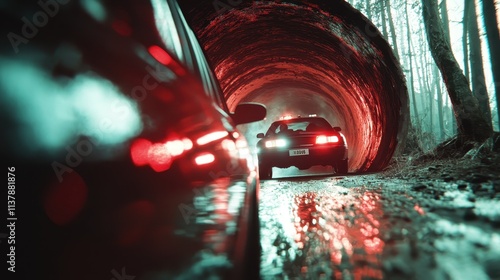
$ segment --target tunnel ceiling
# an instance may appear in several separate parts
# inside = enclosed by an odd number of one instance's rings
[[[198,37],[220,82],[229,106],[232,110],[240,102],[262,102],[268,107],[268,118],[262,123],[242,129],[250,140],[255,138],[255,132],[263,132],[272,121],[285,114],[299,115],[314,114],[326,117],[333,125],[341,127],[349,146],[349,171],[377,171],[383,169],[389,162],[393,155],[401,150],[406,135],[409,117],[408,98],[404,75],[389,45],[372,23],[358,11],[344,1],[283,1],[275,2],[233,1],[180,1],[190,23]]]

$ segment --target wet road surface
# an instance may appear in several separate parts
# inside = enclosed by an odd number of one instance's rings
[[[500,272],[493,263],[500,260],[500,237],[498,228],[479,226],[451,218],[457,213],[466,213],[470,206],[461,193],[443,191],[433,195],[420,195],[418,186],[404,181],[386,179],[376,174],[339,176],[318,172],[307,175],[281,172],[279,168],[275,179],[262,181],[260,193],[260,215],[262,256],[261,279],[473,279],[500,279]],[[447,211],[454,215],[446,215]]]

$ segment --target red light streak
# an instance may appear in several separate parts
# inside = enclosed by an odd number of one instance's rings
[[[215,131],[217,132],[212,132],[201,137],[196,140],[197,144],[200,145],[205,145],[214,141],[221,139],[225,137],[229,134],[227,131]]]

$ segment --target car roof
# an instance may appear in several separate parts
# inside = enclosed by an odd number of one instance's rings
[[[321,117],[297,117],[295,118],[279,120],[272,123],[274,124],[279,123],[287,123],[300,122],[318,120],[323,120],[328,122],[329,123],[325,118]]]

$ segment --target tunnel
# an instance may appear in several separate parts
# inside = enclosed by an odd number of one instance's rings
[[[408,94],[404,76],[399,62],[396,58],[391,47],[371,21],[345,1],[340,0],[288,1],[262,2],[238,0],[222,0],[188,1],[179,1],[189,23],[197,36],[218,79],[228,104],[232,111],[239,102],[257,102],[265,104],[268,110],[267,118],[263,121],[241,127],[250,145],[256,144],[256,133],[265,131],[272,122],[284,115],[301,116],[313,114],[324,117],[334,126],[340,126],[349,146],[349,172],[369,172],[383,170],[389,163],[392,157],[402,151],[409,124]]]

